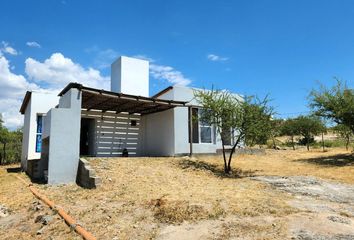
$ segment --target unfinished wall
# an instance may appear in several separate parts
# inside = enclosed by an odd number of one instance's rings
[[[139,139],[140,115],[132,115],[121,113],[117,114],[112,112],[107,112],[103,113],[99,111],[91,111],[81,110],[81,118],[90,118],[95,120],[94,134],[95,134],[93,143],[93,152],[95,156],[102,157],[122,156],[122,152],[125,147],[128,150],[129,156],[137,156],[139,151]],[[132,126],[132,121],[136,123],[136,126]]]
[[[59,108],[52,109],[46,114],[43,134],[43,138],[49,137],[48,172],[48,184],[54,184],[71,183],[76,182],[76,178],[79,159],[80,127],[81,113],[81,92],[77,89],[71,89],[61,97],[59,103]]]
[[[91,168],[88,161],[86,159],[80,158],[79,163],[77,176],[76,183],[81,186],[81,187],[90,189],[98,187],[101,183],[101,178],[97,176],[96,175],[95,170]]]

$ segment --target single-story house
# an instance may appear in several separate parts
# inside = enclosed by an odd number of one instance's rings
[[[221,148],[221,141],[214,127],[196,120],[198,115],[199,108],[194,96],[193,88],[181,86],[170,86],[149,98],[149,61],[122,56],[111,65],[111,91],[92,88],[78,83],[69,83],[57,96],[33,91],[26,93],[20,111],[24,116],[23,140],[21,166],[28,173],[33,177],[47,179],[49,184],[54,184],[75,182],[77,174],[80,156],[112,157],[129,156],[173,156],[200,153],[210,154],[215,153]]]

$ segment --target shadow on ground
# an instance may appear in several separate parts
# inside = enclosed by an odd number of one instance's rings
[[[335,166],[339,166],[339,167],[343,166],[347,166],[354,165],[354,155],[352,154],[339,154],[337,155],[328,156],[322,157],[311,158],[299,159],[298,161],[317,165],[328,166],[328,167]]]
[[[178,165],[183,169],[201,170],[208,171],[212,173],[216,176],[226,178],[236,178],[251,177],[255,176],[255,172],[258,171],[247,170],[249,171],[243,171],[243,170],[239,168],[234,169],[233,168],[231,173],[227,174],[224,171],[224,169],[218,168],[217,165],[209,163],[202,161],[195,161],[187,159],[186,159],[179,161]]]
[[[8,167],[7,169],[6,167],[6,171],[9,173],[18,173],[22,171],[21,167]]]

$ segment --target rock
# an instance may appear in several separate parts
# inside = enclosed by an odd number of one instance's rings
[[[6,207],[4,205],[0,205],[0,218],[6,217],[10,215],[10,210]]]
[[[43,227],[39,229],[36,233],[38,235],[39,235],[43,234],[43,230],[44,231],[46,227],[44,225]]]
[[[331,221],[333,222],[337,222],[345,224],[350,224],[351,222],[351,220],[343,217],[335,216],[330,216],[326,217]]]
[[[35,220],[35,223],[42,223],[44,225],[48,225],[53,219],[53,217],[49,215],[38,215]]]
[[[35,211],[39,211],[43,209],[43,207],[39,201],[34,201],[32,204],[32,205],[31,209]]]

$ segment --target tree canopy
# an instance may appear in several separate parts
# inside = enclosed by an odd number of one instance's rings
[[[342,124],[346,126],[354,133],[354,90],[348,88],[346,84],[342,81],[336,78],[337,84],[330,88],[324,87],[326,86],[321,86],[319,90],[312,90],[309,97],[310,101],[310,106],[313,110],[316,115],[329,119],[333,121],[338,124]]]
[[[269,102],[267,98],[260,100],[255,97],[242,97],[229,93],[231,92],[211,89],[211,91],[205,90],[200,90],[193,92],[197,101],[204,110],[200,115],[200,121],[205,122],[215,127],[216,131],[221,137],[223,151],[224,167],[225,174],[231,172],[231,163],[233,154],[236,148],[245,143],[250,145],[264,142],[269,138],[271,129],[271,117],[273,113],[273,108],[268,105]],[[232,147],[227,161],[225,144],[229,139],[227,138],[232,138]]]

